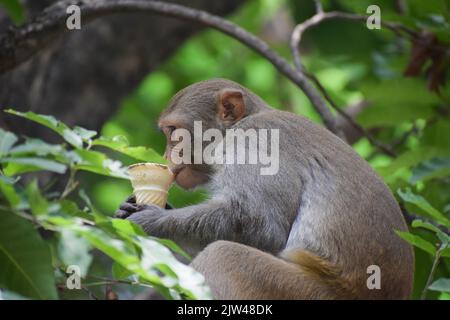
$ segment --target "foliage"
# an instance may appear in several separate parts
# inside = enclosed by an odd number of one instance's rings
[[[305,33],[303,44],[305,51],[303,61],[308,71],[317,76],[335,102],[343,108],[362,101],[368,101],[371,106],[358,115],[357,121],[367,129],[371,129],[377,140],[394,147],[397,156],[392,158],[381,153],[363,137],[352,147],[375,168],[408,211],[447,230],[443,218],[450,215],[450,139],[450,87],[442,86],[439,94],[427,90],[427,76],[407,77],[403,75],[411,56],[412,44],[407,39],[397,38],[390,30],[368,30],[362,22],[336,20],[321,24]],[[320,123],[320,119],[305,96],[293,85],[279,74],[271,64],[229,37],[214,31],[206,31],[187,42],[169,61],[147,77],[133,95],[125,101],[115,116],[104,125],[102,133],[107,136],[123,133],[137,144],[151,143],[152,147],[161,152],[164,146],[163,138],[148,123],[149,119],[156,120],[159,113],[176,91],[194,82],[215,77],[229,78],[240,83],[254,91],[274,107],[303,115]],[[391,0],[322,1],[325,11],[337,10],[365,14],[368,6],[374,4],[380,6],[383,20],[401,23],[416,30],[426,27],[436,33],[440,41],[449,46],[449,7],[442,0],[420,1],[407,1],[405,14],[399,14]],[[262,0],[247,2],[231,20],[260,36],[286,58],[292,60],[288,47],[289,27],[285,36],[274,37],[271,28],[286,16],[278,16],[286,11],[298,23],[312,16],[315,10],[313,1],[280,1]],[[441,242],[442,234],[416,223],[409,233],[400,235],[415,245],[416,269],[413,298],[420,298],[428,280],[437,251],[445,242]],[[432,279],[438,283],[430,283],[427,298],[450,298],[445,291],[445,279],[450,278],[450,260],[445,249],[441,254]],[[185,205],[202,199],[184,193],[176,205]],[[101,188],[93,188],[94,198],[100,198],[102,193],[112,188],[110,184],[101,182]],[[138,133],[133,129],[137,126],[142,129]],[[144,120],[142,114],[148,115]]]
[[[334,20],[319,25],[306,32],[302,41],[303,61],[307,70],[318,78],[335,102],[343,109],[361,101],[368,102],[370,106],[357,116],[357,122],[372,133],[377,140],[392,147],[397,156],[391,157],[385,155],[363,138],[353,145],[354,149],[371,164],[382,177],[405,210],[416,217],[408,232],[397,233],[415,247],[416,266],[413,298],[449,299],[450,260],[448,244],[450,205],[450,85],[442,86],[438,92],[429,90],[430,67],[434,61],[430,58],[415,77],[404,76],[412,56],[413,45],[409,39],[398,37],[388,29],[368,30],[362,22]],[[160,155],[164,149],[164,138],[156,129],[156,119],[173,94],[190,83],[214,77],[224,77],[238,82],[254,91],[274,107],[305,116],[317,122],[321,121],[308,100],[300,90],[279,74],[271,64],[229,37],[212,30],[208,30],[188,40],[165,64],[147,76],[136,90],[121,105],[117,112],[104,125],[101,132],[104,138],[89,137],[90,133],[62,126],[56,130],[72,147],[64,145],[50,145],[35,139],[29,139],[17,146],[17,137],[12,133],[3,132],[0,147],[0,161],[6,164],[0,185],[6,206],[22,214],[31,210],[34,221],[43,221],[47,226],[60,230],[61,226],[44,218],[59,210],[63,222],[72,219],[84,219],[96,222],[97,214],[93,206],[104,212],[112,212],[131,191],[128,181],[115,177],[123,177],[123,168],[110,158],[110,149],[114,149],[115,158],[126,164],[138,153],[144,157],[151,157],[152,151],[130,148],[119,136],[126,136],[132,145],[148,145]],[[288,38],[294,24],[311,17],[315,11],[313,1],[279,0],[247,1],[230,19],[266,40],[278,53],[291,60],[288,44]],[[447,50],[450,42],[448,1],[442,0],[419,0],[401,1],[406,4],[403,14],[394,6],[399,1],[381,0],[322,0],[324,11],[336,10],[364,14],[369,5],[380,5],[382,20],[400,23],[416,31],[429,30]],[[45,201],[33,190],[40,190],[31,180],[21,187],[15,177],[37,169],[50,170],[59,173],[76,170],[80,184],[92,200],[86,211],[78,209],[80,205],[66,199],[49,198],[50,193],[43,187]],[[204,199],[204,194],[172,189],[169,201],[178,207],[198,202]],[[93,246],[78,230],[57,231],[58,239],[79,236]],[[94,257],[89,272],[104,272],[98,258]],[[111,236],[112,229],[97,224],[95,227]],[[64,259],[87,261],[89,254]],[[114,239],[130,244],[117,231]],[[120,264],[114,264],[115,275],[122,274]],[[439,66],[448,72],[448,58]],[[59,246],[54,240],[51,247],[56,253]],[[89,145],[102,151],[92,151]],[[4,297],[15,293],[3,292]]]
[[[7,11],[10,18],[18,25],[19,25],[23,23],[25,19],[25,11],[20,1],[18,0],[0,0],[0,6],[3,6],[6,11]]]
[[[26,298],[53,299],[64,296],[66,288],[67,266],[76,265],[79,269],[84,289],[93,295],[89,288],[98,277],[89,267],[96,256],[91,250],[96,249],[111,259],[111,277],[100,283],[111,285],[121,283],[143,287],[151,286],[168,299],[190,299],[211,297],[202,276],[176,259],[172,252],[182,252],[173,242],[147,236],[140,227],[126,220],[112,218],[95,209],[83,189],[78,189],[77,173],[81,171],[127,180],[126,172],[121,162],[110,158],[93,147],[107,148],[144,162],[163,162],[162,158],[154,150],[141,147],[130,147],[125,137],[117,136],[112,138],[98,137],[96,132],[79,127],[70,128],[51,116],[41,115],[30,112],[23,113],[12,110],[5,111],[31,120],[52,129],[63,138],[66,143],[50,144],[38,139],[26,139],[22,143],[14,133],[0,129],[0,160],[4,175],[0,175],[0,264],[2,268],[0,275],[0,284],[2,288]],[[62,192],[51,192],[51,184],[44,185],[35,178],[30,178],[27,173],[48,171],[60,174],[68,173],[68,181]],[[70,196],[78,191],[78,197]]]

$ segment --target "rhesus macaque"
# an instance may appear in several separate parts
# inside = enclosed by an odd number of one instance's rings
[[[259,97],[237,83],[222,79],[215,79],[194,84],[178,92],[160,117],[159,126],[168,138],[166,156],[170,162],[176,143],[171,137],[174,130],[183,128],[193,133],[194,121],[202,121],[203,129],[217,128],[225,135],[229,128],[279,130],[279,171],[273,175],[260,174],[261,164],[185,164],[173,166],[177,184],[185,188],[193,188],[202,184],[211,192],[210,199],[200,204],[169,210],[153,206],[138,206],[131,201],[125,202],[117,213],[117,217],[126,218],[142,226],[147,233],[153,236],[172,239],[181,245],[199,251],[191,265],[204,275],[216,299],[405,299],[411,295],[414,264],[412,248],[395,234],[394,230],[407,230],[400,208],[388,188],[365,161],[357,155],[350,146],[324,128],[302,117],[271,108]],[[373,265],[379,267],[379,285],[370,285]]]

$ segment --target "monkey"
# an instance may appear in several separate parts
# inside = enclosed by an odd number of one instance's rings
[[[272,108],[257,95],[239,84],[225,79],[210,79],[190,85],[176,94],[161,115],[158,124],[167,139],[165,154],[175,175],[175,182],[183,188],[192,189],[202,186],[209,191],[209,198],[198,204],[169,210],[150,205],[136,205],[132,197],[121,205],[115,216],[138,223],[151,236],[171,239],[196,253],[191,266],[203,275],[215,299],[406,299],[410,297],[414,271],[414,256],[411,246],[395,234],[395,230],[406,231],[407,227],[398,204],[388,188],[367,162],[356,153],[351,146],[323,127],[301,116]],[[173,151],[181,141],[173,139],[173,133],[182,128],[193,134],[194,121],[202,121],[202,130],[217,129],[226,137],[228,129],[276,129],[279,133],[279,168],[275,175],[261,175],[261,164],[212,163],[191,163],[173,164]],[[372,266],[379,268],[378,285],[370,286]]]

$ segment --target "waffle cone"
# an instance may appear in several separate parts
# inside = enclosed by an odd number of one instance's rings
[[[167,166],[154,163],[141,163],[132,165],[128,168],[128,172],[134,191],[136,198],[136,204],[153,204],[164,208],[167,200],[168,190],[174,179],[173,174]]]

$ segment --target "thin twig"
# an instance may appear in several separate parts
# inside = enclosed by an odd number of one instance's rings
[[[395,141],[391,144],[394,148],[402,145],[408,140],[408,138],[412,136],[417,134],[419,131],[419,129],[416,122],[414,122],[410,130],[407,131],[400,137]]]
[[[441,244],[439,248],[436,252],[431,270],[424,288],[421,294],[421,295],[420,299],[423,300],[426,298],[426,294],[430,285],[432,280],[433,280],[435,272],[439,263],[442,251],[447,248],[448,244]]]
[[[405,1],[403,0],[395,0],[395,2],[394,3],[396,12],[401,15],[404,15],[407,10],[407,5]]]
[[[315,0],[315,2],[314,0],[315,4],[316,12],[318,13],[323,12],[323,8],[322,4],[320,0]]]
[[[96,300],[100,300],[95,295],[89,288],[84,285],[81,285],[81,289],[87,293],[91,299]],[[57,284],[57,288],[60,290],[68,290],[67,285],[68,284]],[[68,279],[68,276],[65,270],[60,266],[58,268],[61,273],[63,274],[66,279]]]
[[[403,200],[399,200],[399,205],[403,215],[408,225],[411,225],[414,220],[421,220],[423,221],[431,224],[442,231],[444,233],[448,235],[450,235],[450,230],[447,228],[426,217],[415,214],[410,212],[406,209],[405,204]]]
[[[75,177],[77,170],[71,167],[70,169],[69,178],[67,183],[60,197],[60,201],[61,200],[65,199],[68,195],[76,189],[79,183],[79,182],[75,180]]]
[[[92,275],[87,275],[88,278],[99,280],[99,282],[93,283],[90,284],[92,285],[96,284],[99,285],[96,283],[102,282],[105,284],[119,284],[136,285],[140,286],[153,288],[154,287],[148,284],[142,283],[138,281],[127,280],[119,279],[111,279],[109,278]]]

